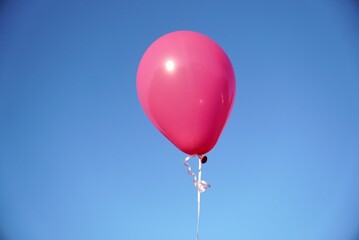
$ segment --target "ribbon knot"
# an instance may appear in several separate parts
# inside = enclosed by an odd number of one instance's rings
[[[202,193],[203,192],[211,187],[211,185],[207,182],[201,179],[202,167],[201,157],[199,155],[199,161],[198,178],[197,176],[192,170],[189,163],[188,162],[191,158],[197,156],[195,155],[189,155],[191,156],[187,156],[184,160],[184,164],[187,168],[187,173],[191,176],[193,176],[193,182],[198,191]]]
[[[205,181],[203,180],[199,180],[201,181],[197,181],[195,182],[194,180],[194,184],[195,186],[198,190],[198,191],[202,193],[203,192],[209,188],[211,187],[211,185]]]

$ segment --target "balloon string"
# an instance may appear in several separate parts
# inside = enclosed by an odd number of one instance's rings
[[[195,186],[197,189],[197,200],[198,204],[197,213],[197,219],[196,236],[196,240],[199,240],[199,229],[200,215],[200,211],[201,193],[203,192],[207,189],[211,187],[210,184],[205,181],[201,179],[202,171],[202,164],[200,156],[197,157],[199,157],[198,180],[197,179],[197,175],[193,172],[192,171],[189,163],[187,162],[193,157],[197,155],[189,155],[191,156],[187,156],[184,161],[184,165],[187,167],[187,171],[189,175],[193,176],[193,182]]]

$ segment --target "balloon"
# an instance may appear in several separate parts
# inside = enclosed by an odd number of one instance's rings
[[[176,31],[165,35],[153,42],[144,54],[139,64],[137,74],[137,91],[140,102],[146,114],[155,127],[179,149],[190,155],[207,153],[214,147],[228,119],[234,102],[236,85],[234,72],[231,62],[222,48],[210,38],[200,33],[189,31]]]

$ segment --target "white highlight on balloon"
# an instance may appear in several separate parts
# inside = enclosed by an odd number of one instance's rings
[[[174,70],[175,66],[174,62],[172,60],[168,60],[166,63],[166,69],[171,72],[172,71]]]

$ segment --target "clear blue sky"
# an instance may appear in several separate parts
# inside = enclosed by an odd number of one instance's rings
[[[204,179],[211,183],[212,188],[203,194],[200,233],[201,240],[236,239],[259,240],[357,240],[359,236],[359,4],[349,0],[257,1],[94,1],[16,1],[2,0],[0,4],[0,238],[6,240],[80,240],[169,239],[174,240],[195,239],[196,209],[196,192],[182,162],[185,155],[177,149],[151,125],[141,108],[136,94],[136,73],[139,60],[146,49],[155,39],[168,32],[185,29],[204,33],[219,43],[231,58],[237,77],[237,96],[231,117],[217,145],[208,155],[209,161],[204,167]]]

